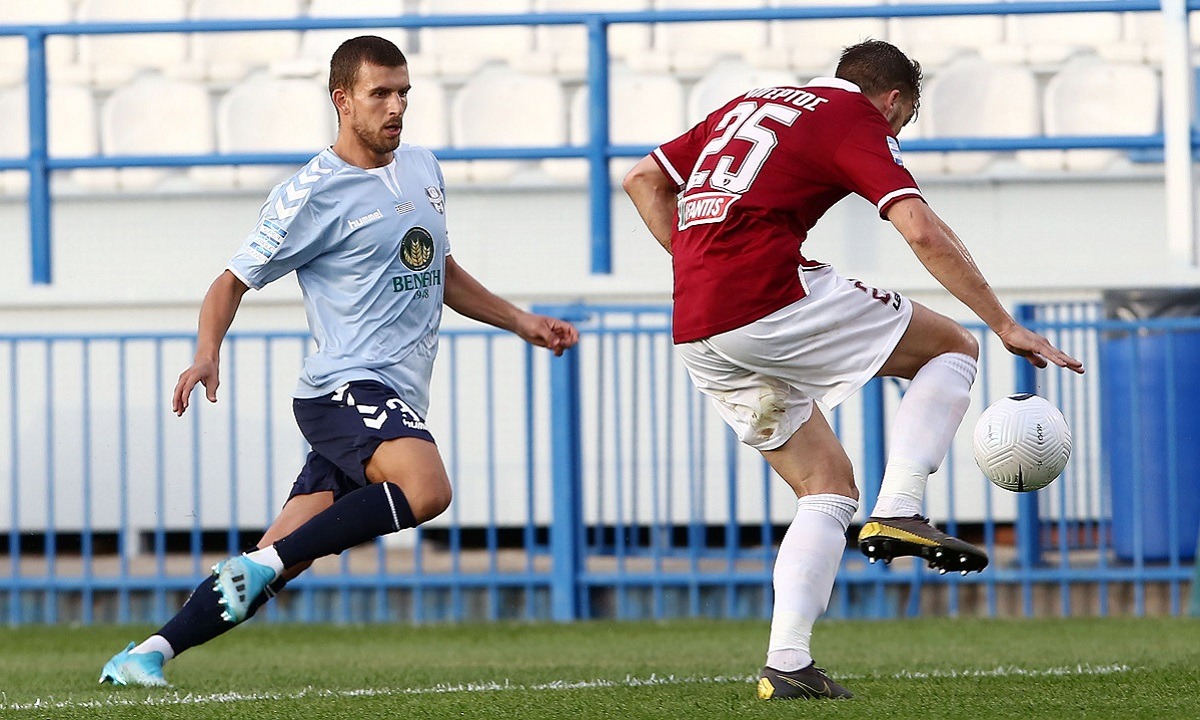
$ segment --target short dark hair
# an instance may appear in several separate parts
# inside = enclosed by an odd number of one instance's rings
[[[405,56],[395,44],[388,40],[377,36],[368,35],[352,38],[341,44],[333,54],[330,61],[329,88],[330,95],[336,89],[351,90],[356,82],[359,68],[365,63],[386,67],[398,67],[408,65]]]
[[[844,49],[835,72],[836,77],[853,82],[869,97],[896,89],[911,98],[914,104],[914,113],[919,106],[922,75],[920,63],[910,59],[894,45],[881,40],[869,39]]]

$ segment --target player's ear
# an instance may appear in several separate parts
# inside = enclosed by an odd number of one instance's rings
[[[885,100],[886,115],[894,112],[894,108],[901,102],[901,98],[902,92],[898,89],[892,89],[886,93]]]
[[[349,100],[348,95],[343,88],[335,88],[331,94],[331,99],[340,116],[349,113]]]

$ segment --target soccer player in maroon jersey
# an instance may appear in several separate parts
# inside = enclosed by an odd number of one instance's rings
[[[865,198],[897,229],[929,272],[994,331],[1008,350],[1043,368],[1050,363],[1083,373],[1083,365],[1019,323],[1005,310],[958,237],[929,207],[902,160],[896,135],[915,115],[920,95],[921,67],[887,42],[870,40],[845,49],[833,78],[818,78],[803,87],[757,88],[733,99],[683,135],[661,145],[629,171],[623,185],[651,232],[672,256],[674,275],[673,342],[696,387],[712,397],[721,416],[745,444],[757,448],[798,497],[796,516],[782,539],[774,571],[775,602],[767,658],[757,689],[760,698],[848,697],[852,694],[814,665],[809,649],[813,623],[825,611],[859,499],[851,462],[815,402],[835,407],[874,376],[900,377],[910,381],[890,427],[888,458],[878,499],[858,538],[861,550],[872,560],[917,555],[939,570],[976,571],[988,565],[984,551],[936,529],[921,513],[927,478],[943,461],[967,408],[978,356],[978,341],[960,324],[902,296],[839,276],[832,267],[806,256],[803,245],[810,229],[830,207],[852,192]]]

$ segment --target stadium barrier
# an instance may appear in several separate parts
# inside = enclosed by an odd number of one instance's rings
[[[32,283],[49,284],[53,279],[50,175],[56,171],[92,168],[169,167],[228,165],[298,165],[309,160],[309,153],[220,153],[203,155],[55,157],[49,153],[47,104],[48,86],[46,42],[49,37],[162,33],[215,33],[392,27],[408,28],[490,27],[520,25],[582,26],[587,29],[588,143],[582,146],[526,147],[462,147],[433,149],[442,160],[584,158],[589,165],[591,269],[595,274],[612,272],[611,221],[612,186],[608,167],[613,158],[642,157],[651,147],[612,145],[609,130],[609,27],[628,24],[826,19],[1048,14],[1102,12],[1162,13],[1164,18],[1164,133],[1133,136],[1119,135],[919,139],[904,143],[907,152],[940,152],[1107,148],[1164,153],[1170,240],[1179,254],[1195,258],[1193,179],[1189,170],[1191,155],[1198,141],[1191,133],[1192,70],[1187,37],[1187,16],[1200,6],[1198,0],[1073,0],[1065,2],[1003,2],[875,5],[585,13],[537,13],[518,15],[409,15],[393,18],[302,18],[271,20],[198,20],[183,22],[114,23],[92,22],[32,26],[0,25],[0,36],[25,37],[28,46],[27,65],[29,155],[22,158],[0,158],[0,170],[23,170],[29,173],[29,216]]]
[[[492,329],[445,329],[428,419],[455,485],[456,498],[445,516],[319,563],[262,612],[265,620],[401,621],[768,616],[774,549],[794,511],[794,497],[756,453],[738,444],[674,358],[664,306],[571,306],[539,308],[577,321],[583,334],[579,346],[559,359]],[[191,362],[194,338],[177,334],[0,335],[0,438],[0,513],[10,524],[0,543],[0,617],[10,623],[163,621],[214,562],[255,542],[282,502],[307,450],[288,409],[296,368],[311,343],[304,333],[235,332],[226,342],[220,403],[212,406],[197,395],[187,416],[174,419],[167,408],[178,369]],[[1023,319],[1088,364],[1087,375],[1033,370],[978,327],[982,366],[967,419],[944,466],[930,480],[926,509],[939,526],[986,546],[993,563],[982,575],[938,575],[911,561],[868,565],[853,547],[847,551],[830,608],[831,616],[1180,614],[1186,606],[1198,516],[1179,510],[1196,483],[1184,436],[1172,432],[1193,402],[1180,378],[1195,374],[1191,358],[1159,360],[1145,344],[1121,339],[1156,337],[1169,348],[1194,341],[1200,318],[1107,320],[1096,303],[1072,303],[1022,307]],[[1063,409],[1074,431],[1075,451],[1064,475],[1039,493],[1018,496],[991,486],[973,465],[969,429],[990,401],[1017,390],[1042,393]],[[903,383],[875,381],[830,416],[854,463],[866,509],[872,505],[885,458],[885,429]],[[1137,453],[1159,452],[1163,477],[1125,474],[1125,505],[1115,508],[1109,481],[1113,432],[1126,433]],[[1110,389],[1136,386],[1133,371],[1170,361],[1155,394],[1128,391],[1115,405]],[[1166,445],[1145,445],[1145,422],[1117,425],[1105,418],[1115,410],[1168,431]],[[1166,532],[1166,553],[1148,554],[1146,538]],[[1122,547],[1113,526],[1123,516],[1131,542]],[[1126,355],[1120,363],[1105,358],[1106,341]]]

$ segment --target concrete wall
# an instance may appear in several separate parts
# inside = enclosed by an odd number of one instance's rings
[[[79,195],[58,198],[53,215],[53,286],[31,285],[26,207],[22,201],[0,200],[0,330],[131,328],[189,329],[208,283],[217,275],[255,221],[262,193],[174,194],[150,195]],[[1197,283],[1200,273],[1171,257],[1166,241],[1161,177],[1127,174],[1113,177],[1025,179],[935,179],[924,184],[928,200],[965,241],[979,264],[1006,301],[1036,296],[1088,295],[1103,287]],[[668,300],[670,291],[670,261],[642,227],[633,209],[618,188],[614,204],[614,272],[608,277],[589,273],[588,202],[582,187],[450,188],[449,192],[448,215],[454,252],[459,262],[495,291],[519,302],[566,301]],[[949,303],[889,224],[878,219],[869,204],[853,196],[835,207],[814,229],[806,246],[810,256],[833,263],[842,272],[941,306],[952,315],[965,316],[965,311]],[[251,327],[304,327],[296,284],[287,279],[248,297],[241,322]]]

